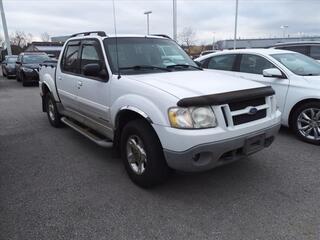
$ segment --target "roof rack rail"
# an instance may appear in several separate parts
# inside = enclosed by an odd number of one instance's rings
[[[167,35],[163,34],[151,34],[151,36],[155,36],[162,37],[170,39],[172,38]]]
[[[75,37],[80,35],[87,36],[88,36],[92,34],[97,34],[98,36],[105,37],[107,36],[105,32],[103,31],[90,31],[88,32],[82,32],[71,35],[70,37]]]

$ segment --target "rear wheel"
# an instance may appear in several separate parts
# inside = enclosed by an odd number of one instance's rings
[[[61,118],[60,114],[59,113],[55,102],[53,98],[50,93],[48,93],[45,98],[46,104],[46,110],[47,114],[50,124],[54,127],[59,127],[62,125]]]
[[[140,187],[148,188],[161,183],[167,178],[169,172],[169,168],[166,163],[161,144],[153,128],[143,119],[140,119],[129,122],[123,129],[121,137],[121,156],[128,174],[132,181]]]
[[[315,144],[320,144],[320,102],[311,102],[302,105],[297,108],[294,112],[292,118],[292,125],[294,132],[297,136],[297,137],[306,142],[312,143]]]

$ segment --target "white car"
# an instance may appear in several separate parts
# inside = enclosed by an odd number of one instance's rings
[[[237,160],[271,145],[280,127],[280,112],[276,110],[276,102],[273,89],[258,83],[200,69],[174,41],[165,37],[153,36],[123,36],[111,37],[102,32],[97,32],[95,36],[88,32],[75,35],[66,42],[58,62],[44,63],[40,70],[40,89],[43,102],[43,111],[47,113],[49,121],[54,127],[58,127],[62,122],[69,126],[101,146],[119,149],[126,169],[131,179],[140,186],[149,187],[165,179],[170,168],[186,171],[202,171]],[[172,53],[175,57],[168,57],[165,52]]]
[[[262,83],[269,86],[272,86],[276,93],[277,105],[282,113],[282,124],[290,127],[299,138],[307,142],[316,144],[320,144],[320,63],[313,59],[299,53],[285,50],[269,49],[242,49],[240,50],[233,50],[225,51],[204,56],[196,59],[204,68],[213,69],[222,73]]]

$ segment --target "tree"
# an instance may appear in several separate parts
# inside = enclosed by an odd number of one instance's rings
[[[21,48],[23,48],[28,45],[28,44],[32,42],[33,37],[31,33],[26,33],[22,31],[16,31],[16,32],[11,34],[10,39],[11,45],[17,46]]]
[[[190,27],[185,27],[179,35],[179,37],[181,44],[186,46],[188,52],[190,55],[191,47],[195,42],[195,36],[196,34],[194,30]]]
[[[50,40],[50,36],[47,32],[43,32],[41,35],[41,40],[44,42],[49,42]]]

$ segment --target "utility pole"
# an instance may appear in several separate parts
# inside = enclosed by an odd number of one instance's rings
[[[149,24],[149,15],[153,12],[151,11],[147,11],[143,13],[146,15],[147,15],[147,35],[151,34],[150,33]]]
[[[7,26],[5,15],[4,11],[3,4],[2,0],[0,0],[0,9],[2,21],[3,28],[5,40],[6,45],[8,54],[9,56],[12,55],[11,47],[9,37]]]
[[[237,33],[237,27],[238,11],[238,0],[236,0],[236,4],[235,15],[235,19],[234,34],[234,42],[233,46],[234,44],[233,48],[236,49],[236,45]]]
[[[289,26],[287,25],[283,25],[279,27],[282,29],[283,29],[283,38],[286,38],[286,30],[287,30]]]
[[[177,40],[177,1],[175,0],[173,0],[173,38],[176,42]]]

